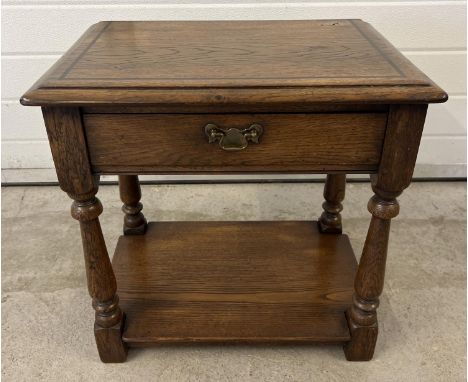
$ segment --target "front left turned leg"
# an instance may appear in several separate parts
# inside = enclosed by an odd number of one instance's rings
[[[399,214],[399,204],[393,196],[384,198],[376,193],[370,200],[368,204],[368,209],[372,216],[354,284],[355,292],[353,296],[353,303],[351,307],[346,313],[351,336],[351,340],[344,347],[346,358],[351,361],[369,361],[373,356],[378,333],[377,314],[376,310],[379,304],[379,297],[383,289],[390,225],[390,220]]]
[[[146,232],[147,222],[142,212],[143,205],[140,201],[141,197],[141,189],[137,175],[119,175],[119,185],[120,197],[123,203],[122,210],[125,214],[124,218],[123,231],[124,235],[141,235]]]
[[[327,176],[323,194],[325,201],[322,205],[324,210],[319,219],[319,228],[322,233],[327,233],[342,234],[342,222],[340,212],[342,211],[343,207],[341,203],[344,199],[345,195],[346,178],[346,174],[328,174]]]
[[[119,299],[116,293],[117,286],[115,277],[106,247],[98,217],[102,212],[103,208],[99,200],[93,195],[70,195],[74,200],[71,210],[72,217],[79,221],[80,225],[83,246],[89,294],[92,298],[92,305],[95,311],[94,333],[99,354],[102,361],[106,363],[115,362],[124,362],[127,354],[127,348],[122,339],[122,333],[124,322],[124,316],[118,304]]]

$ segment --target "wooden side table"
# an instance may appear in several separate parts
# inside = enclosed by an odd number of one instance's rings
[[[176,342],[322,342],[343,344],[347,360],[371,360],[378,332],[376,311],[383,286],[390,221],[400,211],[396,197],[410,184],[428,103],[446,101],[448,95],[418,70],[369,25],[359,20],[319,20],[315,21],[209,22],[102,22],[92,26],[68,52],[21,98],[22,104],[42,107],[60,187],[73,199],[71,215],[80,222],[89,291],[96,311],[94,333],[102,362],[121,362],[126,359],[127,347]],[[292,221],[272,222],[145,222],[137,174],[178,174],[182,173],[327,173],[322,214],[317,222]],[[370,173],[374,194],[367,205],[372,216],[361,259],[358,266],[347,236],[342,234],[341,216],[346,173]],[[98,218],[103,208],[96,196],[100,174],[118,174],[124,215],[124,235],[120,237],[112,263],[107,252]]]

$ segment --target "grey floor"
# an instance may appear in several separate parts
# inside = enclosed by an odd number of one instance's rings
[[[367,363],[347,363],[339,347],[289,346],[165,347],[131,350],[125,364],[105,365],[98,360],[92,331],[93,313],[86,288],[78,225],[69,215],[70,199],[56,187],[11,187],[2,189],[2,373],[4,381],[319,381],[465,381],[466,375],[466,183],[415,183],[400,197],[401,213],[393,222],[384,292],[379,310],[380,334],[374,360]],[[314,219],[321,211],[323,184],[253,184],[247,185],[209,185],[143,186],[144,211],[149,220],[293,220]],[[356,253],[361,252],[369,219],[366,205],[371,193],[369,184],[348,183],[343,219],[345,232],[349,234]],[[121,228],[121,210],[116,186],[101,186],[99,196],[105,208],[101,221],[111,254]]]

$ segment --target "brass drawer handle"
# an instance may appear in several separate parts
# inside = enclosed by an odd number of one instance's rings
[[[248,145],[249,141],[257,144],[259,143],[259,139],[263,132],[263,127],[259,124],[255,123],[244,129],[231,128],[225,129],[221,128],[214,124],[210,123],[205,126],[204,130],[208,138],[208,143],[219,141],[219,145],[223,150],[230,151],[237,151],[245,149]]]

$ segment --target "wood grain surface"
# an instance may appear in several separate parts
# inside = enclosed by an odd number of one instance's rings
[[[105,104],[209,103],[239,102],[239,96],[247,100],[252,96],[257,103],[259,96],[274,103],[279,88],[289,89],[289,93],[279,93],[289,97],[288,102],[300,102],[306,93],[309,102],[382,102],[395,100],[417,102],[443,102],[447,97],[444,92],[412,64],[368,24],[359,20],[310,20],[306,21],[246,21],[148,22],[104,22],[94,25],[22,98],[22,103],[28,105],[67,104],[82,105]],[[350,87],[356,89],[347,94]]]
[[[351,304],[352,287],[357,263],[346,235],[323,235],[318,232],[317,222],[169,222],[165,223],[150,223],[145,236],[120,236],[113,261],[121,305],[127,316],[123,340],[133,345],[141,345],[165,342],[268,342],[272,341],[341,342],[350,340],[344,312]]]
[[[340,213],[343,208],[342,202],[345,196],[346,180],[346,174],[328,174],[327,176],[323,194],[325,201],[322,205],[323,209],[324,210],[319,219],[319,228],[322,233],[342,233],[342,218]]]
[[[86,146],[86,140],[79,109],[75,108],[54,108],[44,107],[42,110],[50,147],[58,179],[61,189],[68,193],[73,195],[94,194],[97,189],[98,182],[92,173],[88,154]]]
[[[257,171],[268,172],[295,171],[304,172],[311,171],[344,170],[369,172],[377,169],[384,137],[387,115],[383,113],[345,113],[341,114],[240,114],[236,115],[210,114],[205,115],[127,114],[87,114],[83,116],[91,161],[94,171],[101,173],[111,173],[128,172],[138,173],[215,171],[220,172],[250,172]],[[263,126],[264,131],[259,144],[251,144],[242,151],[228,152],[221,149],[216,143],[209,144],[203,128],[208,123],[213,123],[223,128],[245,128],[256,122]]]
[[[372,359],[378,334],[377,311],[384,281],[390,222],[399,212],[397,197],[410,183],[429,102],[444,102],[448,96],[367,24],[359,20],[318,20],[314,21],[170,22],[104,22],[94,25],[21,100],[24,105],[41,105],[60,185],[73,198],[72,215],[80,221],[89,289],[96,313],[95,338],[103,362],[123,362],[126,357],[126,345],[139,346],[162,343],[199,342],[343,342],[346,358],[355,362]],[[317,222],[182,222],[145,224],[137,173],[328,173],[320,234]],[[341,234],[341,214],[346,172],[370,173],[374,195],[367,206],[372,215],[359,267],[347,237]],[[98,218],[103,209],[96,197],[99,174],[120,174],[120,191],[124,214],[124,235],[119,240],[111,267]],[[217,142],[209,142],[204,126],[215,123],[216,139],[227,136],[224,148],[243,148],[239,151],[224,151]],[[254,124],[258,135],[243,136],[240,131]]]

